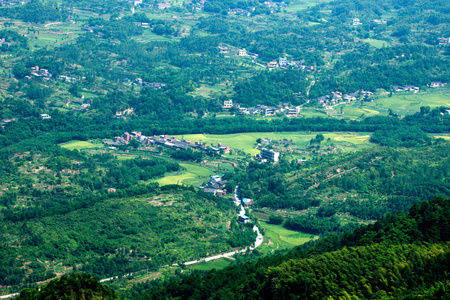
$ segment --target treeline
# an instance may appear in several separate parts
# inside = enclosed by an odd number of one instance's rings
[[[32,1],[23,5],[20,5],[9,8],[4,8],[0,9],[0,15],[5,18],[14,19],[18,19],[25,22],[38,23],[43,23],[49,21],[65,21],[69,17],[69,13],[65,6],[57,6],[56,4],[43,2],[38,0],[32,0]]]

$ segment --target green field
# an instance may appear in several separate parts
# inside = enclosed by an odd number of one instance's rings
[[[280,225],[269,224],[265,222],[261,222],[261,226],[265,229],[264,243],[258,249],[264,253],[276,250],[288,249],[305,243],[313,239],[318,239],[318,237],[310,234],[290,230],[286,229]]]
[[[368,38],[369,39],[364,39],[363,41],[368,43],[372,46],[378,48],[382,48],[383,46],[385,47],[389,45],[386,41],[374,39]]]
[[[60,145],[61,147],[69,150],[75,150],[73,149],[79,150],[96,148],[102,146],[102,143],[93,143],[85,141],[73,141],[61,144]]]
[[[161,185],[178,184],[196,185],[200,185],[204,182],[208,180],[209,176],[214,175],[213,171],[207,168],[195,165],[189,164],[180,164],[183,168],[187,169],[184,171],[180,171],[156,180],[152,181],[157,182]]]
[[[193,141],[205,142],[208,146],[212,144],[216,145],[219,143],[230,146],[230,148],[239,150],[252,155],[259,154],[259,150],[255,148],[257,138],[265,138],[267,137],[273,140],[279,140],[283,139],[292,140],[297,145],[303,147],[307,145],[311,139],[315,137],[317,133],[293,132],[281,132],[273,133],[253,133],[231,134],[223,135],[197,134],[178,136],[178,138],[184,138]],[[370,136],[360,133],[356,133],[352,134],[348,133],[322,133],[327,141],[328,137],[339,147],[344,148],[348,148],[347,150],[355,149],[369,146],[368,141]]]
[[[222,269],[226,267],[230,264],[230,260],[229,259],[221,258],[221,259],[213,261],[206,262],[198,264],[196,264],[188,268],[195,270],[208,271],[214,269]]]
[[[420,92],[415,94],[408,92],[402,92],[394,93],[391,98],[387,96],[376,99],[374,102],[367,103],[366,106],[370,107],[375,110],[379,110],[381,108],[379,107],[391,109],[395,112],[404,115],[412,114],[419,111],[421,106],[429,106],[432,108],[442,106],[450,106],[450,89],[447,88],[434,91],[426,92]]]
[[[331,1],[321,0],[311,0],[299,1],[295,0],[297,1],[291,1],[289,7],[283,8],[281,9],[284,10],[284,9],[288,12],[296,12],[301,10],[305,10],[311,7],[318,5],[318,4],[330,2]]]

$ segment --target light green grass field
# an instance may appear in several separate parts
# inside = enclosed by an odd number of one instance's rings
[[[296,1],[291,1],[289,7],[285,8],[281,8],[284,10],[284,9],[288,12],[295,12],[307,9],[308,7],[312,7],[317,5],[321,3],[326,3],[331,1],[321,0],[308,0],[302,1],[294,0]]]
[[[189,268],[196,270],[207,271],[214,269],[222,269],[226,267],[230,264],[230,261],[227,259],[224,258],[214,261],[207,262],[199,264],[196,264]]]
[[[212,144],[216,145],[219,143],[230,146],[230,148],[240,150],[252,155],[259,154],[259,149],[254,149],[257,138],[269,138],[273,140],[279,140],[283,139],[292,140],[296,145],[307,144],[311,139],[315,137],[317,133],[293,132],[279,132],[273,133],[250,133],[234,134],[220,135],[198,134],[179,136],[177,138],[185,138],[191,141],[197,141],[206,143],[208,146]],[[326,133],[322,132],[326,141],[329,137],[334,143],[338,145],[343,142],[350,143],[349,150],[369,146],[368,141],[370,136],[360,133],[351,134],[347,133]],[[346,148],[345,144],[340,146]]]
[[[269,224],[265,222],[261,222],[261,225],[265,230],[264,242],[259,249],[261,251],[264,253],[276,250],[288,249],[305,243],[313,239],[318,239],[318,237],[310,234],[289,230],[284,228],[280,225]]]
[[[414,113],[419,111],[421,106],[429,106],[432,108],[442,106],[450,106],[450,89],[442,89],[438,91],[420,92],[416,94],[410,93],[396,93],[390,97],[383,97],[378,99],[373,102],[366,104],[368,106],[372,106],[374,110],[378,110],[380,105],[384,108],[389,108],[403,115],[410,114]]]
[[[59,145],[63,148],[70,150],[76,149],[77,150],[89,149],[96,148],[102,146],[102,144],[100,143],[93,143],[85,141],[72,141],[65,143]]]
[[[385,47],[389,45],[386,41],[374,39],[368,38],[369,39],[364,39],[363,41],[368,43],[374,47],[379,48]]]
[[[363,108],[359,108],[354,106],[345,105],[343,109],[343,114],[339,114],[340,119],[341,118],[347,118],[353,120],[355,120],[361,118],[373,116],[379,114],[380,112],[376,110]],[[339,113],[340,113],[340,106],[336,108]]]
[[[158,182],[160,185],[179,184],[198,185],[208,180],[209,176],[214,175],[213,171],[207,168],[195,165],[189,164],[179,164],[187,170],[181,171],[175,174],[163,177],[152,182]]]

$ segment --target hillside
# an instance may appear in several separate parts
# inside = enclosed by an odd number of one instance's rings
[[[352,233],[329,237],[282,255],[265,257],[256,262],[232,266],[219,271],[213,270],[207,273],[195,273],[183,275],[181,279],[163,283],[154,283],[150,282],[134,287],[133,298],[142,299],[289,299],[297,298],[308,299],[413,299],[447,299],[449,295],[448,274],[450,251],[450,199],[436,198],[430,202],[426,201],[416,205],[407,213],[396,214],[383,218],[373,225],[360,227]],[[41,295],[58,293],[58,284],[80,275],[73,275],[49,283],[38,292],[29,289],[22,291],[18,299],[34,299],[28,295]],[[83,288],[76,287],[70,291],[77,295],[84,293]]]
[[[334,299],[365,299],[369,298],[380,299],[407,299],[424,297],[422,299],[446,299],[449,295],[448,276],[447,271],[450,266],[449,240],[450,240],[449,199],[437,198],[432,201],[414,205],[408,213],[396,214],[383,218],[373,225],[362,227],[352,233],[347,233],[340,237],[332,236],[287,254],[264,258],[255,263],[249,263],[203,274],[191,274],[178,281],[172,282],[162,286],[154,287],[139,299],[177,298],[184,299],[290,299],[294,298],[311,299],[322,299],[330,297]]]

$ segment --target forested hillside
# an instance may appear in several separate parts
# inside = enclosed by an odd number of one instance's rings
[[[444,298],[448,296],[448,208],[450,165],[450,6],[445,0],[335,0],[294,0],[279,2],[256,0],[121,1],[117,0],[0,1],[0,294],[10,294],[30,286],[21,299],[72,298],[80,285],[83,298],[201,299],[382,298]],[[93,276],[109,280],[110,288],[100,285]]]
[[[362,227],[350,234],[328,237],[314,244],[293,251],[288,254],[261,259],[257,262],[227,268],[221,271],[212,271],[206,274],[193,274],[163,286],[154,287],[139,299],[179,298],[184,299],[202,299],[206,297],[216,299],[289,299],[297,297],[311,299],[337,298],[341,297],[350,299],[367,298],[407,299],[418,297],[425,299],[444,299],[449,296],[447,271],[449,267],[450,212],[449,199],[437,198],[432,201],[417,204],[407,213],[392,215],[383,218],[373,225]]]
[[[356,231],[339,236],[332,236],[282,255],[263,258],[256,262],[237,265],[218,271],[214,270],[205,274],[195,273],[186,275],[181,279],[162,284],[150,282],[136,286],[130,295],[140,295],[135,299],[202,299],[206,298],[219,299],[290,299],[298,297],[310,299],[338,298],[357,299],[361,298],[408,299],[419,297],[423,299],[445,299],[449,296],[447,271],[449,267],[450,212],[449,199],[435,198],[430,203],[426,201],[416,205],[407,213],[389,215],[373,225],[358,228]],[[44,295],[59,293],[59,284],[66,281],[69,286],[72,278],[83,275],[72,275],[50,283],[39,291],[25,290],[21,293],[19,299],[38,299]],[[75,294],[83,293],[85,287],[70,289]],[[96,285],[92,284],[91,289],[97,290]]]

